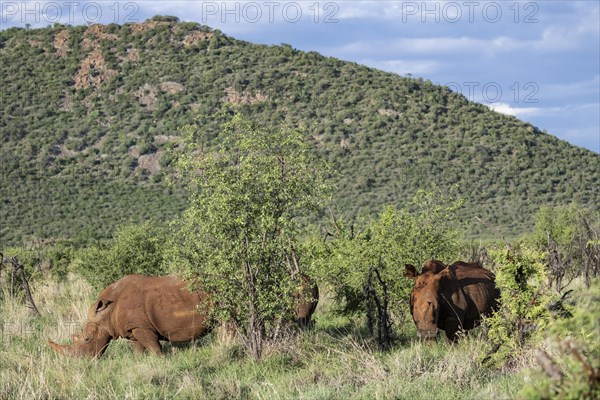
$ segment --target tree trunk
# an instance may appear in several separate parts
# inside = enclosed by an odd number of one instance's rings
[[[375,324],[372,307],[374,305],[377,312],[377,340],[381,350],[387,349],[391,343],[391,325],[389,313],[389,296],[387,290],[387,284],[381,277],[379,270],[381,261],[380,260],[377,268],[370,267],[366,283],[364,287],[364,291],[366,300],[367,324],[370,335],[374,335],[374,326]],[[382,289],[382,295],[380,296],[373,284],[373,276],[375,276]]]
[[[245,265],[245,273],[248,295],[248,327],[245,340],[246,346],[253,358],[257,360],[261,358],[262,352],[263,342],[264,324],[259,315],[257,308],[256,277],[250,262],[246,260]],[[246,237],[246,243],[249,241]]]
[[[252,304],[249,314],[249,325],[247,342],[247,346],[251,356],[256,360],[258,360],[261,358],[263,346],[263,336],[262,334],[264,330],[261,325],[260,321]]]
[[[372,286],[372,266],[371,266],[367,277],[367,281],[363,288],[363,290],[366,301],[365,308],[366,306],[367,328],[370,336],[374,336],[374,331],[373,327],[374,323],[373,321],[372,300],[371,301],[373,289]]]

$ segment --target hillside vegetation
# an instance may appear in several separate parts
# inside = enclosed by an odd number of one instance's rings
[[[166,184],[171,158],[168,149],[181,143],[181,128],[199,116],[210,140],[218,133],[218,122],[211,116],[225,105],[234,105],[252,119],[273,127],[281,123],[304,129],[320,155],[337,169],[335,202],[337,213],[347,217],[378,212],[384,204],[407,206],[418,189],[436,187],[466,199],[459,216],[468,223],[470,235],[487,236],[522,233],[531,223],[531,218],[541,205],[564,204],[575,201],[587,206],[600,203],[600,156],[562,141],[512,117],[496,113],[449,90],[420,79],[407,78],[310,52],[297,51],[288,45],[266,46],[240,41],[195,23],[180,23],[157,17],[140,24],[47,27],[33,30],[13,28],[0,32],[0,122],[1,138],[0,159],[1,245],[21,244],[26,237],[108,238],[116,225],[125,221],[140,222],[151,218],[166,222],[181,211],[186,203],[182,190]]]

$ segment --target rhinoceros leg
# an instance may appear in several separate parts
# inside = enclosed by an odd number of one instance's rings
[[[157,333],[149,329],[145,329],[137,328],[132,330],[132,344],[135,350],[141,349],[142,350],[147,349],[157,354],[161,354],[161,346],[158,337]]]
[[[461,328],[461,326],[460,321],[455,318],[447,318],[445,321],[445,332],[447,337],[449,341],[454,342],[455,342],[457,338],[456,334]]]
[[[134,353],[139,354],[144,352],[146,348],[138,341],[136,340],[132,340],[131,343],[132,348],[134,352]]]

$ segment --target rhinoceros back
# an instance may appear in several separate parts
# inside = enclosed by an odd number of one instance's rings
[[[172,280],[165,280],[164,284],[148,290],[145,297],[145,306],[148,318],[157,331],[164,340],[175,341],[188,341],[201,336],[208,331],[208,322],[206,316],[206,311],[207,294],[200,292],[190,292],[185,283],[175,278],[166,277]]]
[[[467,320],[479,320],[481,316],[488,314],[495,308],[497,303],[498,291],[495,285],[495,277],[492,272],[474,264],[461,263],[465,265],[456,263],[450,267],[452,274],[456,280],[455,285],[460,287],[468,298],[468,302],[475,307],[460,305],[467,311],[465,317]]]
[[[115,299],[117,307],[112,317],[113,324],[118,336],[128,337],[128,333],[137,328],[148,329],[156,331],[162,340],[178,341],[189,341],[201,336],[208,330],[206,305],[208,297],[204,292],[189,292],[186,283],[175,277],[171,276],[152,277],[140,275],[128,275],[106,288],[100,295],[110,296]]]

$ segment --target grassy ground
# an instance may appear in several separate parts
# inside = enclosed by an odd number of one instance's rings
[[[437,344],[425,344],[415,340],[412,324],[407,324],[405,340],[401,341],[389,352],[381,353],[367,340],[362,339],[360,333],[349,320],[328,313],[327,300],[321,302],[317,310],[315,327],[312,331],[290,337],[269,346],[262,362],[255,362],[246,357],[242,347],[215,332],[192,346],[177,348],[165,345],[163,356],[133,354],[127,341],[121,339],[111,343],[105,356],[97,361],[58,357],[46,343],[48,338],[65,343],[70,335],[78,330],[85,319],[85,314],[95,295],[90,287],[81,280],[72,278],[66,283],[48,283],[35,287],[35,297],[43,317],[34,319],[22,303],[9,296],[0,302],[2,333],[0,344],[0,399],[30,399],[39,398],[116,399],[160,398],[229,399],[234,398],[267,399],[504,399],[521,398],[520,391],[531,380],[533,357],[528,353],[505,371],[482,368],[479,362],[489,347],[481,332],[475,332],[454,347],[440,340]]]

